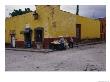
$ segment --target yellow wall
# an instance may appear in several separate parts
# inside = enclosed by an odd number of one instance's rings
[[[87,39],[100,38],[100,24],[99,20],[92,19],[80,16],[77,16],[76,20],[77,18],[76,24],[81,24],[81,39]]]
[[[75,34],[76,30],[75,32],[75,22],[76,20],[75,15],[71,14],[72,13],[61,11],[63,10],[59,10],[55,8],[50,10],[51,11],[50,16],[50,26],[49,30],[50,38],[53,37],[54,38],[58,38],[59,36],[70,37],[74,36],[75,37],[76,32]]]
[[[28,13],[23,15],[7,18],[6,17],[5,24],[5,35],[6,43],[9,43],[10,41],[10,30],[15,30],[16,32],[16,37],[17,41],[23,41],[24,39],[23,35],[19,33],[22,31],[23,31],[26,24],[29,24],[33,31],[34,32],[34,28],[41,27],[45,28],[44,29],[44,38],[57,38],[58,36],[71,37],[69,36],[76,37],[76,24],[81,24],[81,37],[82,39],[89,38],[100,38],[100,24],[98,20],[95,20],[79,16],[77,16],[68,12],[67,12],[60,10],[60,6],[52,5],[54,6],[50,6],[40,5],[42,6],[37,6],[36,12],[38,13],[38,19],[36,20],[34,20],[34,18],[31,11],[31,13]],[[32,35],[32,39],[34,42],[34,34],[33,32]]]
[[[69,37],[73,36],[71,37],[76,37],[76,24],[81,24],[81,39],[87,39],[100,38],[100,24],[99,20],[91,19],[86,17],[78,16],[75,15],[71,13],[60,10],[59,11],[59,6],[56,6],[52,7],[54,6],[51,6],[47,7],[49,11],[48,10],[49,14],[49,19],[48,17],[49,21],[49,30],[48,28],[49,34],[49,38],[57,38],[59,36]]]
[[[46,8],[45,10],[43,9],[39,9],[41,8],[37,9],[37,11],[39,15],[38,19],[36,20],[34,20],[34,18],[32,14],[34,13],[30,12],[32,13],[28,13],[23,15],[16,16],[14,17],[6,18],[5,23],[5,37],[6,35],[5,39],[6,43],[9,43],[10,41],[10,30],[15,30],[16,32],[16,37],[17,41],[24,41],[24,37],[22,33],[21,35],[20,32],[24,30],[26,24],[29,24],[31,28],[33,31],[34,32],[34,29],[38,27],[43,27],[44,29],[44,38],[48,37],[49,33],[48,35],[48,20],[47,16],[48,18],[47,14],[49,13],[43,13],[46,12]],[[32,35],[32,39],[34,42],[34,34],[33,32]]]

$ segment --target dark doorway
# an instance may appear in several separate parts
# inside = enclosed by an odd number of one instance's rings
[[[43,41],[43,39],[44,35],[43,37],[44,31],[44,29],[40,27],[39,27],[34,30],[35,42],[38,43],[42,43]]]
[[[81,24],[76,24],[76,37],[77,41],[80,41],[81,39]]]
[[[32,46],[32,30],[29,28],[25,28],[24,33],[24,42],[25,48],[31,48]]]
[[[100,36],[101,40],[106,40],[106,26],[104,26],[103,22],[100,26]]]

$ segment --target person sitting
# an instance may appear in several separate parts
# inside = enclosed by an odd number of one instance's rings
[[[64,46],[65,41],[63,36],[60,36],[59,42],[59,44],[60,42],[59,49],[62,50],[66,49],[65,44]]]
[[[65,39],[64,42],[65,48],[68,49],[69,47],[68,41]]]

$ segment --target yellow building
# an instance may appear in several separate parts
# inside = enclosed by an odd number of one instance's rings
[[[100,38],[100,24],[99,20],[92,19],[76,15],[69,12],[64,11],[60,10],[60,6],[56,5],[38,5],[40,6],[36,6],[36,11],[21,15],[13,17],[7,18],[6,17],[5,24],[5,39],[6,45],[10,44],[13,36],[14,38],[15,36],[16,47],[20,47],[24,46],[25,37],[24,32],[25,28],[30,28],[32,31],[31,35],[33,47],[36,43],[40,44],[44,47],[42,48],[48,48],[49,43],[54,40],[58,38],[59,36],[63,36],[69,40],[70,37],[74,37],[73,38],[78,40],[87,39],[93,39]]]

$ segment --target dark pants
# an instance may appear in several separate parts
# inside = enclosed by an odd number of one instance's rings
[[[72,48],[73,48],[73,42],[69,42],[69,47]]]
[[[61,50],[65,50],[66,49],[64,43],[61,43],[59,46],[60,51]]]
[[[31,41],[26,41],[24,45],[25,45],[25,48],[31,48],[32,46]]]

